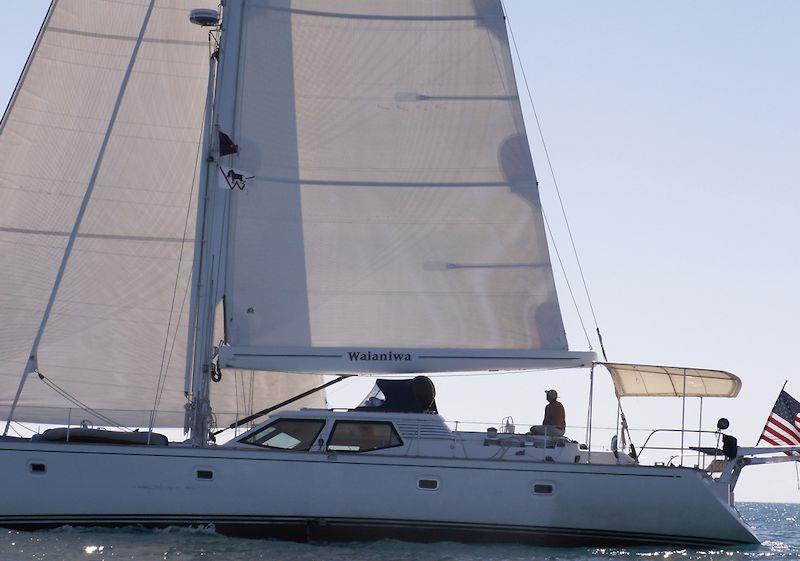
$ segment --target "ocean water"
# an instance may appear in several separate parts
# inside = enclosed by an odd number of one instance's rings
[[[743,503],[739,505],[740,512],[755,529],[764,544],[759,546],[706,549],[662,548],[589,548],[561,549],[500,545],[466,545],[453,543],[415,544],[393,541],[335,544],[299,544],[278,541],[234,539],[215,534],[212,528],[148,530],[134,529],[90,529],[66,528],[36,532],[20,532],[0,530],[0,561],[34,560],[83,561],[119,560],[243,561],[258,560],[283,561],[575,561],[598,560],[652,561],[666,559],[673,561],[701,560],[726,561],[751,560],[800,560],[800,504]]]

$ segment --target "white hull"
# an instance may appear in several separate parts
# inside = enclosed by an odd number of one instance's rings
[[[450,540],[565,545],[649,544],[719,545],[759,542],[727,502],[727,490],[699,470],[665,467],[527,462],[391,456],[285,452],[256,449],[123,446],[0,441],[0,478],[4,486],[0,508],[0,526],[27,529],[72,525],[138,525],[153,526],[213,524],[220,533],[253,537],[276,537],[300,540],[342,540],[392,538],[422,541]],[[437,479],[438,490],[418,489],[419,479]],[[552,484],[552,495],[533,494],[533,484]],[[31,472],[31,463],[45,464],[45,473]],[[214,472],[211,480],[198,479],[198,470]]]

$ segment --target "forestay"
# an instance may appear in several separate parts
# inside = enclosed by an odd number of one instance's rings
[[[158,426],[183,426],[183,386],[188,306],[187,288],[192,267],[197,180],[195,175],[204,110],[209,54],[207,32],[188,23],[187,11],[198,4],[193,0],[150,1],[56,0],[0,128],[0,408],[0,417],[6,419],[83,201],[87,206],[36,356],[39,369],[57,386],[121,424],[147,426],[160,375],[165,377]],[[293,394],[286,379],[267,378],[251,380],[249,373],[237,373],[212,386],[212,401],[218,413],[246,411],[252,400],[257,408],[282,399],[271,390]],[[23,421],[64,423],[73,404],[31,374],[26,381],[14,419]],[[70,416],[73,422],[86,418],[105,425],[96,415],[75,409]],[[310,380],[290,384],[309,387]]]
[[[665,366],[611,363],[598,363],[606,367],[611,374],[618,397],[721,397],[732,398],[737,396],[741,388],[741,380],[736,376],[725,371]]]
[[[380,371],[403,372],[587,365],[587,353],[568,353],[542,218],[539,195],[516,87],[502,10],[499,0],[244,0],[244,8],[234,137],[241,151],[229,164],[255,175],[245,190],[232,193],[226,294],[228,335],[232,346],[223,350],[223,362],[233,366],[308,371]]]

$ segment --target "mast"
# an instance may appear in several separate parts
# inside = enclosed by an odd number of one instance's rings
[[[202,172],[196,231],[196,260],[193,274],[189,334],[187,348],[187,384],[190,388],[190,402],[187,407],[185,427],[189,429],[193,445],[204,446],[208,441],[212,413],[210,399],[210,378],[216,353],[214,337],[214,319],[216,307],[224,294],[224,250],[227,227],[229,190],[218,188],[219,144],[217,140],[219,132],[233,133],[242,11],[242,0],[228,0],[223,3],[219,49],[215,59],[212,55],[210,76],[216,71],[215,96],[210,102],[211,125],[206,130],[204,168]]]

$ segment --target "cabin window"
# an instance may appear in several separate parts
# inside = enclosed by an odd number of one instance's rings
[[[336,421],[326,449],[330,451],[355,452],[364,452],[401,446],[403,442],[391,423],[387,422],[365,421]]]
[[[279,419],[269,425],[245,438],[242,442],[265,447],[296,451],[307,451],[312,447],[325,424],[325,420],[299,419]]]
[[[533,490],[534,494],[552,494],[554,489],[552,484],[538,483],[533,485]]]
[[[437,490],[439,486],[438,480],[434,479],[418,479],[418,488],[421,490]]]

